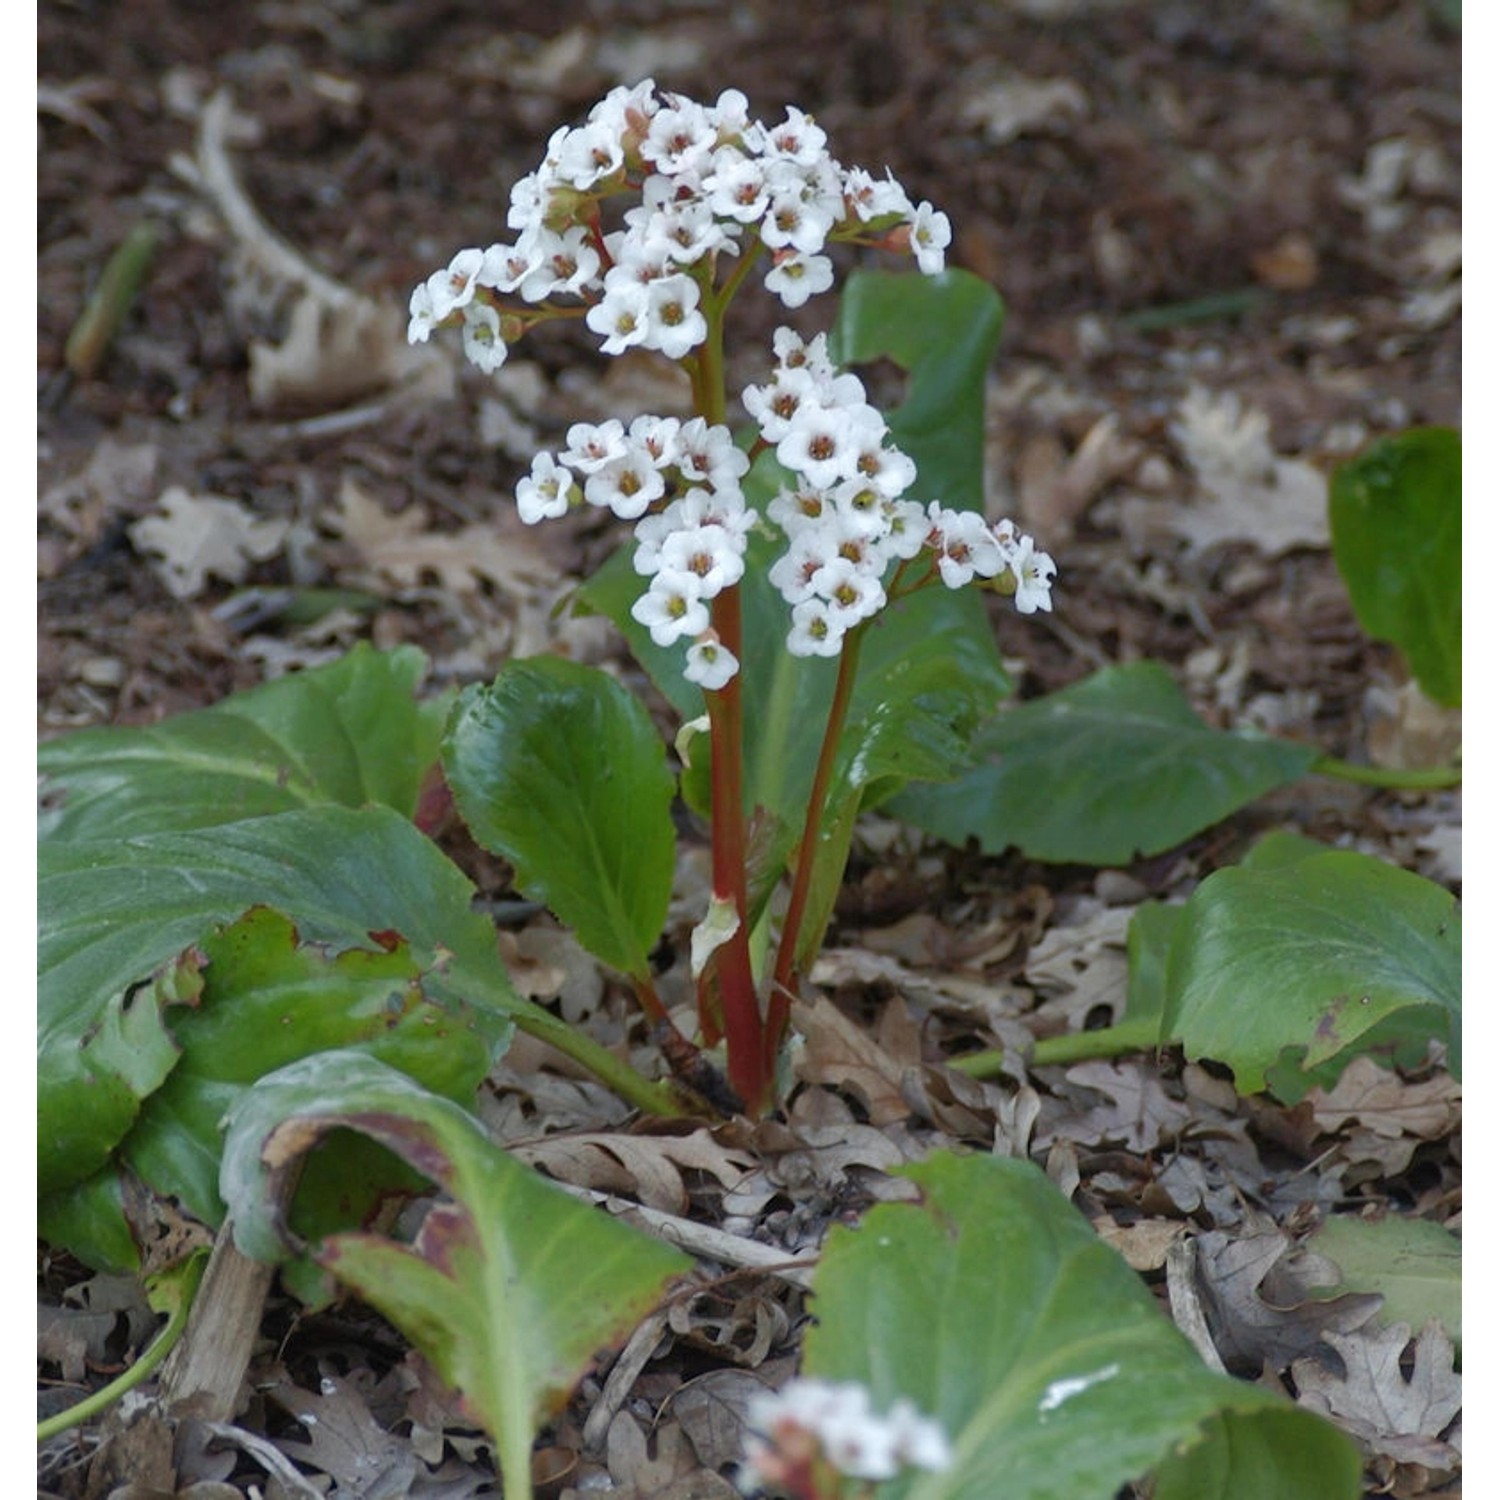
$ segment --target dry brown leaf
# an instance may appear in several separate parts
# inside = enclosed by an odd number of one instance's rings
[[[413,504],[396,513],[389,512],[347,475],[341,483],[338,512],[329,518],[331,528],[354,548],[364,565],[400,587],[415,587],[427,576],[435,577],[440,586],[457,595],[477,590],[485,580],[503,592],[524,598],[532,595],[551,572],[548,564],[526,539],[504,531],[496,525],[470,525],[450,534],[430,530],[426,508]]]
[[[126,444],[107,437],[100,440],[83,469],[48,487],[38,499],[39,514],[52,522],[76,541],[88,545],[98,539],[109,517],[145,505],[154,495],[159,452],[155,443]]]
[[[326,1373],[316,1394],[284,1381],[271,1385],[264,1393],[298,1423],[308,1435],[306,1443],[280,1437],[276,1444],[289,1458],[326,1474],[356,1493],[366,1493],[378,1483],[382,1494],[405,1495],[421,1466],[408,1441],[386,1431],[372,1416],[366,1399],[353,1382]]]
[[[1144,452],[1140,443],[1120,437],[1118,414],[1110,412],[1096,420],[1072,455],[1068,457],[1048,433],[1028,444],[1018,468],[1018,509],[1025,525],[1055,547],[1071,536],[1076,522],[1108,486],[1135,470]]]
[[[1441,1073],[1424,1082],[1412,1083],[1363,1056],[1353,1059],[1332,1090],[1313,1089],[1308,1096],[1314,1121],[1324,1134],[1336,1134],[1351,1120],[1379,1136],[1394,1140],[1404,1135],[1424,1140],[1440,1139],[1458,1129],[1461,1118],[1461,1088],[1451,1076]]]
[[[1068,78],[1042,79],[1015,77],[1007,80],[992,82],[971,92],[961,105],[961,119],[965,124],[980,125],[988,142],[1001,144],[1028,134],[1065,134],[1090,111],[1088,96],[1078,83]]]
[[[1437,1320],[1428,1323],[1412,1345],[1411,1375],[1404,1373],[1401,1362],[1412,1340],[1409,1326],[1398,1323],[1385,1328],[1366,1327],[1352,1333],[1325,1332],[1324,1339],[1342,1360],[1343,1374],[1335,1373],[1316,1358],[1298,1359],[1291,1370],[1298,1389],[1298,1403],[1329,1417],[1354,1435],[1368,1451],[1396,1460],[1438,1469],[1456,1467],[1458,1455],[1451,1446],[1438,1440],[1461,1410],[1461,1379],[1454,1369],[1454,1349]]]
[[[718,1470],[736,1462],[742,1457],[747,1405],[753,1397],[766,1391],[766,1382],[760,1375],[737,1369],[711,1371],[688,1382],[671,1399],[670,1410],[681,1424],[702,1463],[710,1469]]]
[[[805,1043],[796,1061],[796,1074],[803,1082],[825,1084],[853,1092],[862,1102],[873,1125],[879,1126],[908,1118],[913,1113],[902,1090],[904,1067],[864,1030],[850,1020],[831,1001],[821,998],[811,1004],[799,1003],[794,1006],[793,1023]]]
[[[1149,1219],[1122,1226],[1107,1215],[1093,1222],[1096,1233],[1122,1256],[1133,1270],[1143,1273],[1158,1271],[1165,1266],[1169,1248],[1186,1234],[1187,1226],[1182,1220],[1162,1219]]]
[[[1129,975],[1124,943],[1132,913],[1131,908],[1106,906],[1094,898],[1084,898],[1065,918],[1050,928],[1028,953],[1024,974],[1027,981],[1045,997],[1031,1018],[1042,1034],[1078,1030],[1095,1007],[1104,1006],[1116,1021],[1123,1012]]]
[[[736,1297],[727,1297],[715,1285],[672,1301],[667,1309],[668,1326],[681,1343],[709,1353],[718,1360],[751,1369],[759,1367],[775,1348],[786,1346],[793,1323],[785,1307],[772,1295],[778,1284],[769,1281]]]
[[[696,1169],[713,1177],[726,1189],[733,1189],[756,1164],[750,1156],[730,1152],[704,1127],[685,1135],[634,1135],[616,1132],[550,1136],[542,1140],[512,1144],[508,1149],[518,1158],[573,1186],[621,1195],[671,1214],[685,1214],[691,1202],[683,1172]]]
[[[150,556],[153,569],[174,598],[183,600],[195,597],[204,590],[210,574],[234,585],[244,580],[252,562],[266,560],[280,551],[292,524],[288,518],[257,517],[235,500],[210,494],[194,495],[177,485],[164,492],[157,502],[157,513],[138,520],[127,529],[135,549]]]
[[[1328,547],[1327,477],[1310,463],[1280,457],[1270,443],[1267,414],[1255,408],[1245,410],[1234,392],[1214,393],[1193,384],[1180,404],[1171,434],[1194,472],[1201,495],[1193,505],[1172,505],[1164,515],[1169,527],[1198,551],[1225,541],[1247,541],[1270,557],[1298,547]]]
[[[1296,1248],[1291,1235],[1263,1215],[1252,1215],[1238,1232],[1211,1231],[1197,1237],[1199,1273],[1217,1349],[1231,1370],[1258,1376],[1266,1361],[1279,1371],[1289,1367],[1293,1360],[1314,1354],[1326,1333],[1348,1333],[1370,1321],[1384,1301],[1379,1294],[1350,1294],[1318,1299],[1316,1291],[1338,1284],[1338,1269],[1324,1258]]]
[[[1168,1095],[1155,1071],[1134,1060],[1115,1062],[1100,1060],[1075,1065],[1066,1071],[1066,1083],[1057,1090],[1068,1107],[1060,1112],[1043,1108],[1043,1120],[1053,1113],[1052,1122],[1038,1127],[1034,1143],[1042,1147],[1056,1140],[1069,1140],[1085,1145],[1118,1144],[1133,1152],[1149,1152],[1181,1136],[1193,1117],[1187,1104]],[[1103,1095],[1107,1102],[1095,1105],[1082,1090]]]
[[[608,1430],[605,1447],[606,1460],[615,1492],[623,1491],[625,1496],[645,1500],[698,1468],[692,1447],[678,1423],[668,1422],[656,1428],[653,1434],[655,1454],[650,1453],[645,1432],[630,1412],[618,1412]]]

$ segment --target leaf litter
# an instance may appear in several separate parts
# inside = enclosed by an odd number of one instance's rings
[[[1107,661],[1153,655],[1177,664],[1207,646],[1194,704],[1211,716],[1275,698],[1282,732],[1421,759],[1440,730],[1402,719],[1401,681],[1361,642],[1330,574],[1314,496],[1327,460],[1371,433],[1456,416],[1455,312],[1460,294],[1452,152],[1432,95],[1352,149],[1318,132],[1352,129],[1331,107],[1298,140],[1280,172],[1256,164],[1274,131],[1207,128],[1194,164],[1177,157],[1182,182],[1237,182],[1265,221],[1253,234],[1195,187],[1184,217],[1128,113],[1114,107],[1116,63],[1146,23],[1129,5],[1095,39],[1064,41],[1037,8],[1006,37],[1007,74],[963,69],[985,17],[903,35],[892,75],[844,39],[797,52],[826,57],[828,126],[891,148],[898,120],[943,77],[965,82],[939,110],[931,137],[932,198],[973,199],[964,263],[993,276],[1011,303],[1013,342],[990,399],[992,485],[1061,536],[1078,585],[1042,645],[1005,636],[1025,695],[1052,689]],[[123,86],[59,81],[44,97],[43,363],[103,246],[60,202],[119,200],[97,140],[141,141],[155,177],[135,176],[131,194],[174,192],[164,168],[175,152],[208,196],[182,212],[148,308],[153,339],[199,381],[184,402],[181,377],[126,335],[109,371],[46,421],[41,469],[43,629],[93,643],[96,659],[127,635],[118,671],[47,688],[47,722],[102,722],[223,695],[225,665],[313,660],[322,648],[315,625],[209,632],[205,605],[231,586],[276,583],[368,586],[383,603],[353,626],[378,640],[419,640],[447,675],[481,674],[506,652],[554,649],[562,581],[603,557],[605,539],[578,527],[557,552],[534,551],[504,496],[529,450],[582,416],[668,406],[674,384],[618,363],[602,379],[560,342],[533,369],[482,391],[442,359],[410,364],[391,291],[411,279],[391,248],[453,209],[430,185],[390,191],[379,169],[351,231],[349,202],[376,164],[414,156],[451,190],[472,179],[472,152],[445,141],[452,85],[414,62],[396,110],[337,17],[301,27],[296,8],[236,24],[186,118],[177,105],[152,118]],[[540,1047],[519,1043],[487,1083],[482,1110],[499,1140],[530,1140],[548,1172],[777,1254],[814,1253],[828,1227],[907,1189],[889,1171],[945,1141],[1046,1160],[1077,1204],[1160,1293],[1173,1255],[1188,1254],[1218,1353],[1254,1376],[1268,1372],[1366,1443],[1371,1478],[1395,1494],[1429,1493],[1457,1469],[1455,1360],[1441,1333],[1382,1323],[1375,1292],[1330,1293],[1339,1269],[1304,1246],[1326,1215],[1375,1210],[1457,1224],[1459,1090],[1441,1070],[1387,1071],[1359,1063],[1291,1109],[1218,1091],[1171,1057],[1031,1068],[1034,1040],[1119,1020],[1125,1001],[1124,928],[1142,896],[1180,897],[1228,854],[1209,836],[1126,877],[1135,889],[1115,903],[1076,873],[953,853],[907,878],[899,854],[852,873],[849,900],[885,904],[874,922],[841,910],[808,1007],[808,1044],[784,1121],[680,1135],[631,1131],[624,1110]],[[390,1495],[494,1492],[484,1438],[448,1407],[433,1378],[346,1308],[305,1320],[280,1299],[267,1311],[296,1373],[261,1361],[262,1393],[239,1418],[198,1434],[177,1482],[198,1497],[356,1490],[359,1452],[389,1455]],[[600,1397],[603,1369],[552,1428],[557,1493],[706,1499],[733,1493],[723,1477],[752,1388],[792,1370],[806,1312],[775,1276],[701,1257],[705,1287],[672,1307],[608,1424],[602,1448],[582,1440],[589,1404]],[[481,38],[469,54],[493,140],[528,139],[595,93],[593,75],[644,31]],[[1209,14],[1174,20],[1183,50],[1169,54],[1143,138],[1168,142],[1206,99],[1209,117],[1275,116],[1282,76],[1253,45],[1236,105],[1221,104],[1221,74],[1194,63],[1225,43]],[[505,932],[533,989],[609,1044],[653,1055],[609,977],[576,961],[538,923]],[[1266,817],[1286,816],[1428,861],[1425,873],[1458,882],[1456,806],[1426,800],[1401,824],[1388,808],[1287,799]],[[1238,325],[1184,326],[1157,343],[1127,333],[1119,309],[1187,299],[1233,265],[1292,299]],[[118,1342],[117,1315],[49,1315],[45,1369],[54,1378],[92,1375]],[[1445,64],[1370,20],[1349,22],[1372,95]],[[1361,290],[1320,243],[1311,258],[1289,238],[1296,196],[1343,201]],[[781,102],[799,62],[736,42],[734,82]],[[652,33],[669,65],[706,75],[723,66],[722,37]],[[999,1080],[979,1082],[944,1067],[944,1058],[981,1047],[1005,1054]],[[400,463],[382,473],[357,432],[388,425]],[[350,153],[340,98],[360,97],[364,158]],[[135,53],[112,43],[95,59],[104,78]],[[296,563],[291,522],[312,520],[315,542]],[[59,50],[56,16],[42,16],[44,57]],[[1047,910],[1031,920],[1017,893],[1048,894]],[[235,105],[213,105],[213,85],[232,77]],[[1006,141],[976,165],[976,136]],[[474,234],[489,233],[489,206],[473,208]],[[138,537],[159,498],[181,493]],[[605,654],[603,636],[565,648]]]

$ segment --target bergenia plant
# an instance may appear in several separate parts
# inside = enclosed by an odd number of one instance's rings
[[[728,90],[710,107],[656,88],[652,81],[611,91],[580,126],[557,130],[539,167],[511,190],[508,242],[463,249],[411,292],[409,339],[425,342],[438,327],[460,328],[466,356],[487,373],[501,368],[511,345],[542,321],[581,318],[611,356],[633,348],[657,351],[687,371],[696,415],[687,420],[648,415],[572,425],[561,451],[539,453],[515,492],[520,517],[531,525],[591,506],[633,525],[633,569],[645,582],[629,613],[659,648],[681,648],[680,673],[703,691],[709,740],[712,895],[692,945],[702,1043],[726,1042],[728,1084],[736,1102],[755,1113],[765,1107],[806,955],[816,851],[864,638],[889,604],[925,589],[979,584],[1010,596],[1023,614],[1049,608],[1054,562],[1008,520],[994,522],[921,492],[916,463],[897,446],[859,377],[831,359],[827,335],[777,329],[763,379],[739,393],[754,434],[742,445],[731,428],[725,364],[726,315],[753,274],[782,305],[795,310],[834,285],[834,245],[868,246],[913,257],[920,273],[942,274],[951,225],[929,202],[914,203],[893,177],[841,165],[828,151],[824,130],[794,107],[774,126],[751,118],[744,95]],[[748,648],[837,660],[838,669],[773,952],[758,977],[751,936],[766,907],[752,892],[752,836],[743,788],[746,732],[741,665]],[[741,598],[753,532],[777,537],[768,579],[786,605],[781,643],[747,641]],[[629,977],[672,1058],[693,1057],[643,967]],[[779,489],[761,510],[749,501],[742,483],[762,453],[774,453]]]

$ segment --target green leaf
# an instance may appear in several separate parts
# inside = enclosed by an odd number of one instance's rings
[[[1435,883],[1361,853],[1334,851],[1262,867],[1219,870],[1199,886],[1185,907],[1169,960],[1164,1033],[1181,1041],[1190,1058],[1211,1057],[1233,1069],[1241,1093],[1259,1092],[1286,1049],[1301,1053],[1294,1069],[1277,1071],[1270,1081],[1278,1096],[1289,1102],[1358,1053],[1374,1051],[1394,1022],[1447,1041],[1452,1071],[1459,1072],[1460,1012],[1460,919],[1455,897]]]
[[[1329,1218],[1306,1242],[1308,1248],[1336,1263],[1342,1279],[1324,1295],[1331,1296],[1347,1292],[1379,1292],[1385,1299],[1377,1318],[1383,1324],[1403,1323],[1417,1331],[1436,1318],[1456,1348],[1461,1348],[1461,1242],[1458,1236],[1432,1221],[1391,1215],[1379,1221],[1344,1215]]]
[[[419,964],[404,941],[373,951],[361,947],[338,952],[300,942],[294,924],[279,912],[260,907],[203,939],[203,991],[195,1006],[172,1014],[169,1025],[181,1049],[181,1060],[159,1089],[145,1099],[140,1116],[119,1151],[140,1178],[163,1196],[175,1197],[198,1218],[217,1227],[224,1213],[218,1193],[222,1120],[255,1080],[298,1058],[343,1047],[364,1051],[460,1103],[471,1098],[491,1063],[491,1046],[480,1018],[463,1002],[428,992],[434,977]],[[344,1152],[336,1173],[339,1201],[326,1216],[354,1223],[391,1183],[364,1176]]]
[[[866,1384],[878,1412],[904,1397],[942,1425],[956,1448],[954,1466],[943,1472],[904,1475],[881,1489],[883,1500],[1055,1500],[1107,1500],[1180,1448],[1215,1441],[1203,1428],[1229,1413],[1250,1424],[1271,1416],[1293,1433],[1317,1484],[1292,1492],[1309,1500],[1355,1500],[1360,1464],[1346,1438],[1273,1392],[1208,1370],[1137,1277],[1031,1163],[1018,1160],[940,1153],[903,1170],[921,1189],[921,1203],[879,1205],[854,1229],[833,1227],[814,1278],[814,1322],[805,1339],[805,1373]]]
[[[1361,1495],[1361,1458],[1343,1434],[1326,1424],[1311,1426],[1304,1411],[1286,1409],[1264,1411],[1249,1415],[1229,1411],[1205,1424],[1206,1440],[1182,1453],[1169,1456],[1158,1471],[1151,1500],[1318,1500],[1321,1496]]]
[[[37,1199],[37,1231],[39,1239],[52,1246],[65,1248],[93,1269],[113,1274],[136,1274],[141,1268],[140,1252],[125,1216],[121,1178],[112,1162],[89,1179]]]
[[[158,1088],[177,1061],[179,1047],[170,1025],[171,1007],[196,1001],[202,983],[193,950],[216,927],[261,904],[291,914],[305,940],[376,949],[403,938],[430,979],[430,992],[449,1004],[467,1001],[491,1049],[509,1039],[509,1016],[523,1006],[498,960],[492,924],[470,909],[472,889],[457,868],[407,820],[388,808],[323,808],[267,816],[213,829],[95,841],[45,840],[39,849],[38,1108],[39,1192],[53,1193],[97,1172],[134,1122],[142,1099]]]
[[[945,786],[914,788],[893,804],[894,813],[958,846],[975,836],[986,853],[999,853],[1014,844],[1032,859],[1116,866],[1172,848],[1267,792],[1304,774],[1318,757],[1314,748],[1252,735],[1217,731],[1203,725],[1161,663],[1145,661],[1107,668],[1063,690],[1004,712],[981,730],[974,743],[982,764]]]
[[[1429,427],[1384,439],[1335,471],[1330,488],[1330,517],[1334,556],[1361,626],[1372,637],[1393,644],[1403,653],[1423,691],[1437,703],[1454,708],[1461,702],[1461,590],[1462,468],[1460,435],[1451,428]]]
[[[998,343],[1005,310],[995,289],[971,273],[955,269],[936,276],[861,268],[847,278],[830,342],[832,357],[841,364],[858,364],[889,358],[909,372],[907,399],[887,417],[895,443],[917,463],[921,500],[937,499],[954,508],[983,510],[984,412],[985,375]],[[956,595],[980,605],[976,590]]]
[[[362,1053],[321,1053],[271,1074],[246,1095],[230,1116],[221,1184],[241,1250],[267,1260],[284,1255],[283,1205],[307,1151],[334,1130],[355,1130],[397,1153],[450,1196],[432,1207],[411,1247],[362,1232],[334,1235],[315,1250],[317,1260],[391,1320],[462,1396],[467,1409],[496,1437],[506,1495],[531,1496],[530,1449],[538,1424],[559,1409],[598,1351],[620,1340],[660,1296],[666,1279],[690,1268],[689,1258],[566,1196],[491,1144],[469,1114]]]
[[[675,834],[670,812],[674,789],[662,741],[643,706],[607,673],[559,658],[545,657],[508,665],[490,685],[466,689],[455,711],[443,745],[444,767],[458,807],[479,843],[513,863],[518,886],[573,928],[581,944],[605,962],[637,978],[650,977],[649,954],[659,940],[668,908],[674,867]]]
[[[362,643],[339,661],[233,695],[217,705],[142,728],[99,728],[66,735],[42,745],[38,756],[49,808],[40,820],[46,837],[80,839],[185,831],[329,802],[353,807],[380,802],[409,817],[415,811],[423,777],[434,764],[447,701],[418,704],[413,695],[426,666],[422,653],[408,646],[383,654]]]

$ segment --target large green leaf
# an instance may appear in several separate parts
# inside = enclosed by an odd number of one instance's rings
[[[391,809],[326,807],[272,815],[202,831],[83,841],[46,840],[39,848],[38,1111],[39,1191],[54,1192],[95,1173],[130,1129],[143,1098],[160,1086],[180,1054],[168,1008],[196,1001],[201,983],[191,950],[219,926],[262,904],[292,915],[304,940],[378,949],[404,939],[425,973],[429,992],[446,1003],[469,1002],[487,1045],[495,1049],[510,1037],[508,1014],[522,1006],[499,962],[491,924],[470,908],[472,889],[457,868],[407,820]]]
[[[568,1197],[491,1144],[472,1116],[365,1054],[348,1052],[312,1056],[266,1077],[243,1098],[230,1117],[221,1185],[241,1250],[267,1260],[285,1256],[284,1206],[306,1153],[333,1130],[355,1130],[401,1156],[450,1195],[430,1210],[412,1246],[361,1233],[335,1234],[315,1249],[316,1260],[391,1319],[461,1395],[468,1410],[496,1436],[506,1496],[531,1496],[530,1449],[538,1424],[559,1409],[599,1349],[621,1339],[660,1296],[666,1279],[691,1267],[687,1257]]]
[[[892,807],[897,814],[953,844],[974,836],[985,852],[998,853],[1015,844],[1031,858],[1114,866],[1171,848],[1267,792],[1304,774],[1318,757],[1316,749],[1277,739],[1212,730],[1196,716],[1165,668],[1157,662],[1143,661],[1107,668],[1060,691],[1001,713],[978,733],[974,746],[983,763],[947,785],[910,788]]]
[[[1271,1084],[1281,1098],[1296,1099],[1312,1082],[1336,1073],[1350,1057],[1416,1031],[1446,1041],[1454,1074],[1460,1067],[1460,917],[1455,897],[1431,881],[1359,853],[1335,851],[1217,871],[1200,885],[1183,909],[1168,962],[1164,1035],[1180,1040],[1190,1058],[1210,1057],[1232,1068],[1240,1092],[1254,1093]],[[1293,1066],[1276,1068],[1286,1051]]]
[[[1309,1249],[1335,1262],[1341,1275],[1336,1285],[1321,1295],[1333,1296],[1345,1292],[1379,1292],[1385,1299],[1377,1318],[1385,1326],[1401,1322],[1418,1331],[1430,1320],[1437,1319],[1456,1348],[1461,1347],[1461,1240],[1435,1221],[1391,1215],[1378,1221],[1343,1215],[1328,1218],[1306,1242]]]
[[[1334,555],[1361,626],[1374,638],[1392,643],[1404,654],[1422,690],[1440,704],[1457,707],[1461,698],[1461,590],[1462,470],[1460,434],[1451,428],[1429,427],[1381,440],[1335,472],[1330,487],[1330,517]]]
[[[435,764],[447,700],[419,704],[413,695],[426,666],[423,654],[408,646],[384,654],[362,643],[340,661],[243,691],[205,710],[181,714],[150,727],[93,729],[66,735],[42,745],[38,755],[48,807],[40,820],[45,836],[83,839],[183,831],[331,802],[353,807],[379,802],[411,817],[425,773]]]
[[[815,1322],[806,1336],[804,1367],[809,1375],[864,1383],[878,1412],[904,1397],[943,1426],[955,1448],[953,1467],[936,1473],[910,1473],[882,1488],[882,1500],[1057,1500],[1107,1500],[1179,1449],[1221,1442],[1216,1425],[1227,1416],[1248,1427],[1270,1418],[1282,1440],[1295,1442],[1305,1483],[1282,1494],[1302,1500],[1352,1500],[1359,1494],[1359,1457],[1343,1435],[1271,1391],[1208,1370],[1137,1277],[1031,1163],[987,1156],[960,1157],[942,1152],[902,1171],[921,1188],[921,1203],[877,1205],[857,1229],[833,1228],[814,1279]],[[1238,1495],[1267,1493],[1242,1486]]]
[[[487,1031],[469,1005],[428,992],[431,980],[403,941],[373,951],[363,947],[337,952],[300,942],[294,924],[280,913],[261,907],[202,940],[203,992],[193,1007],[172,1013],[170,1027],[183,1055],[161,1087],[145,1099],[139,1118],[119,1150],[126,1164],[159,1194],[176,1198],[203,1221],[217,1226],[223,1215],[218,1193],[222,1121],[236,1101],[259,1078],[300,1057],[341,1048],[366,1051],[432,1089],[462,1102],[470,1099],[492,1061]],[[358,1202],[372,1202],[389,1183],[357,1180],[356,1166],[348,1161],[339,1172],[340,1196],[359,1214]]]
[[[491,685],[470,687],[459,701],[443,744],[444,767],[459,808],[478,842],[512,862],[520,889],[549,907],[597,957],[634,977],[650,977],[649,954],[659,941],[670,898],[676,840],[670,812],[674,786],[661,739],[644,707],[607,673],[559,658],[545,657],[507,665]]]

